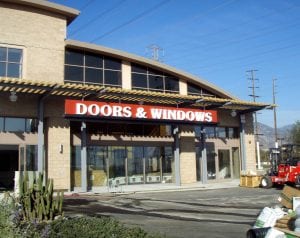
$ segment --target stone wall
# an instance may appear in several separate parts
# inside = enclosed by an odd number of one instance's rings
[[[7,3],[0,2],[0,33],[0,45],[10,47],[23,49],[24,54],[23,65],[23,78],[33,80],[57,82],[63,82],[64,68],[64,52],[66,32],[66,19],[52,13],[34,8]]]
[[[196,163],[195,142],[195,136],[194,127],[192,126],[180,126],[179,142],[180,160],[180,168],[181,184],[186,184],[193,183],[197,181],[196,176]]]

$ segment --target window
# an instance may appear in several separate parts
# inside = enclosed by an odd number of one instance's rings
[[[11,48],[5,47],[0,47],[0,77],[6,77],[21,78],[22,76],[22,69],[23,53],[22,49]]]
[[[98,84],[108,86],[115,86],[120,87],[122,82],[121,64],[122,66],[121,60],[116,59],[98,54],[76,50],[67,49],[65,53],[65,81],[72,82],[84,83],[93,84]]]
[[[206,126],[205,128],[204,126],[206,137],[207,138],[227,138],[231,139],[235,138],[239,138],[239,132],[237,127],[222,127]],[[201,127],[197,126],[195,126],[195,135],[198,137],[202,136],[201,135]]]
[[[28,133],[33,132],[31,133],[37,132],[37,126],[38,122],[37,119],[28,118],[24,118],[4,117],[0,117],[0,131],[11,132],[26,132]]]
[[[132,88],[135,89],[140,89],[154,91],[165,92],[174,93],[172,92],[178,93],[179,91],[179,79],[175,77],[160,71],[136,64],[132,63],[131,65],[132,77]]]
[[[213,94],[202,88],[196,85],[189,83],[187,85],[188,95],[194,95],[209,96],[214,96]]]

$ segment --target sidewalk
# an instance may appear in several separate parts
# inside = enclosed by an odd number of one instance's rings
[[[203,190],[216,189],[227,188],[238,187],[240,183],[239,178],[234,180],[225,181],[219,182],[211,182],[206,184],[202,184],[201,182],[179,186],[172,184],[151,184],[129,185],[122,185],[115,187],[104,187],[98,188],[93,191],[87,192],[86,193],[76,192],[65,193],[66,195],[79,194],[99,194],[116,193],[120,194],[121,193],[150,193],[163,192],[170,191],[168,192],[177,191],[182,191]]]

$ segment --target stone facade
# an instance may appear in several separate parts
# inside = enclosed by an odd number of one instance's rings
[[[25,6],[21,6],[17,4],[13,4],[0,2],[0,28],[1,36],[0,45],[5,46],[23,49],[24,54],[23,58],[23,78],[33,80],[57,82],[63,83],[64,67],[64,50],[65,44],[64,40],[66,36],[66,19],[53,13],[47,12],[34,8],[29,8]]]
[[[196,182],[196,164],[195,143],[195,136],[194,127],[192,126],[181,126],[180,129],[179,140],[180,164],[180,168],[181,184],[187,184]]]
[[[46,166],[48,173],[48,177],[54,179],[55,189],[70,190],[70,179],[71,163],[70,159],[71,155],[70,139],[70,130],[69,121],[61,117],[49,117],[46,122],[47,126],[46,137]]]

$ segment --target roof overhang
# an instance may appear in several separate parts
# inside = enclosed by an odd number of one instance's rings
[[[30,7],[38,9],[46,10],[46,11],[58,14],[66,17],[67,21],[68,25],[69,24],[78,16],[80,12],[77,10],[73,8],[67,7],[59,4],[53,3],[49,1],[41,0],[0,0],[0,2],[5,2],[13,4],[21,5]]]
[[[110,87],[106,87],[98,85],[89,85],[70,83],[60,83],[62,84],[48,82],[34,81],[21,79],[5,78],[0,78],[0,93],[5,92],[15,92],[18,94],[44,96],[51,96],[86,100],[103,101],[116,102],[137,103],[174,106],[179,107],[184,107],[208,109],[217,109],[234,110],[241,114],[254,112],[260,110],[273,108],[275,105],[253,102],[243,101],[235,99],[227,99],[212,97],[186,95],[138,90],[132,90]]]

